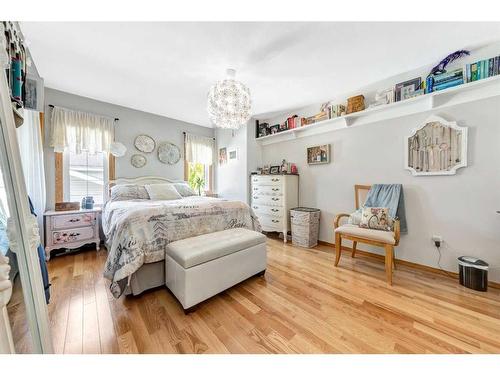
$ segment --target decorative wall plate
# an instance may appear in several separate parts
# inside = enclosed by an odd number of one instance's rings
[[[145,156],[140,154],[133,154],[131,158],[131,163],[134,167],[139,168],[141,168],[145,166],[147,162],[147,160]]]
[[[405,169],[409,170],[415,176],[448,175],[455,175],[457,169],[467,166],[467,142],[468,128],[459,126],[454,122],[448,121],[438,116],[431,116],[418,128],[413,130],[411,134],[405,140]]]
[[[168,142],[163,142],[158,145],[158,159],[163,163],[171,165],[176,164],[180,160],[181,154],[180,150],[175,144]]]
[[[156,145],[154,139],[147,135],[140,135],[135,138],[134,145],[136,148],[138,150],[145,153],[151,153],[154,149]]]

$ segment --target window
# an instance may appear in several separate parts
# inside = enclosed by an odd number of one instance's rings
[[[191,187],[194,190],[199,194],[204,191],[207,192],[211,192],[212,180],[211,166],[205,164],[199,163],[187,162],[187,179],[188,183]]]
[[[84,151],[79,154],[66,150],[63,154],[64,174],[63,172],[64,195],[64,201],[81,202],[83,197],[88,196],[93,196],[95,206],[102,206],[104,201],[105,191],[108,179],[107,154],[103,152],[98,152],[94,154],[90,154]]]
[[[215,149],[215,143],[214,138],[206,137],[185,133],[184,143],[185,169],[185,179],[188,183],[200,196],[202,192],[212,193],[214,180],[213,175],[213,164]]]

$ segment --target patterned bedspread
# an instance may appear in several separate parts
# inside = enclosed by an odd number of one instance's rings
[[[122,294],[128,282],[130,276],[144,264],[163,260],[166,246],[170,242],[203,234],[239,227],[260,231],[260,224],[249,206],[243,202],[196,196],[170,201],[135,200],[108,202],[103,209],[102,221],[108,252],[108,257],[105,265],[104,276],[111,281],[111,292],[117,298]]]

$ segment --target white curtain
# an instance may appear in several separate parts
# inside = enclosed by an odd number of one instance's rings
[[[99,152],[110,152],[110,148],[114,138],[114,119],[107,117],[97,115],[58,107],[54,107],[52,111],[51,122],[50,146],[53,147],[55,152],[62,152],[67,150],[80,154],[83,150],[93,154]]]
[[[17,134],[24,176],[26,184],[27,192],[31,199],[36,213],[40,230],[40,235],[43,240],[43,213],[45,212],[46,196],[46,192],[42,138],[39,112],[24,109],[24,122],[17,130]]]
[[[186,133],[185,144],[185,156],[187,162],[199,163],[207,165],[212,165],[213,161],[213,157],[215,148],[215,143],[213,138],[210,138]]]

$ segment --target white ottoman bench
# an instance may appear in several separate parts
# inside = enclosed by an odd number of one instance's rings
[[[179,301],[186,313],[190,311],[192,307],[209,298],[254,275],[263,275],[267,265],[266,236],[257,232],[241,228],[236,228],[189,238],[173,242],[168,245],[166,251],[166,285]]]

